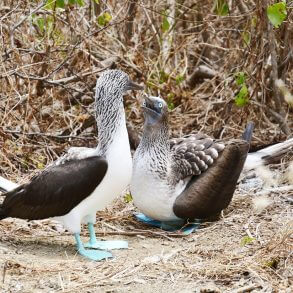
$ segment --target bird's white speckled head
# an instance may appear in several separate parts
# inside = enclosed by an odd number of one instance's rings
[[[161,124],[168,121],[168,106],[166,102],[160,97],[152,96],[146,96],[143,102],[142,107],[145,118],[145,124],[151,126],[155,126],[159,124]]]

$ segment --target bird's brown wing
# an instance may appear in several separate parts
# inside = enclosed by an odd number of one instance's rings
[[[236,187],[237,181],[242,170],[249,148],[249,142],[242,140],[233,140],[225,144],[225,148],[220,155],[215,164],[209,167],[205,172],[198,176],[194,176],[189,182],[185,189],[176,199],[173,208],[174,214],[180,218],[188,219],[204,219],[216,215],[229,205]]]
[[[50,217],[63,216],[69,212],[83,200],[91,194],[104,178],[108,167],[106,160],[101,157],[96,156],[83,159],[66,161],[63,164],[51,166],[38,175],[34,177],[30,183],[22,185],[4,195],[5,199],[0,208],[0,219],[8,217],[13,217],[32,220],[49,218]]]

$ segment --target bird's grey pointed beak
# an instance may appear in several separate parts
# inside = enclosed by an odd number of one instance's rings
[[[125,90],[143,90],[144,88],[144,87],[140,85],[133,82],[134,81],[129,80],[126,86]]]
[[[153,104],[153,102],[146,93],[144,96],[144,97],[146,104],[149,104],[147,105],[152,104]]]
[[[153,101],[148,97],[149,96],[145,94],[144,96],[145,106],[141,106],[144,112],[150,113],[154,111],[147,106],[149,106],[153,104]]]
[[[153,125],[157,124],[158,120],[160,116],[158,113],[151,109],[153,108],[149,107],[153,105],[153,101],[147,96],[144,97],[146,106],[142,106],[142,109],[144,113],[145,117],[145,124],[148,125]]]
[[[151,118],[146,120],[146,121],[151,120],[151,121],[158,117],[158,113],[157,113],[151,109],[145,106],[142,106],[143,111],[146,115],[146,117]]]

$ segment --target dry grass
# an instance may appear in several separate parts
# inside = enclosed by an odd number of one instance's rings
[[[217,138],[234,138],[240,136],[248,120],[257,122],[252,147],[284,140],[288,136],[282,130],[283,123],[293,130],[292,109],[281,99],[280,109],[275,100],[275,93],[271,80],[271,73],[274,69],[271,63],[266,17],[261,1],[256,4],[249,1],[243,5],[232,4],[230,16],[220,17],[213,13],[213,1],[202,1],[195,5],[192,1],[178,2],[175,8],[162,1],[138,2],[132,28],[132,33],[128,32],[131,17],[128,13],[129,1],[112,1],[99,7],[100,13],[109,12],[113,20],[105,27],[98,27],[93,8],[74,6],[65,10],[50,11],[40,7],[31,17],[33,9],[38,6],[28,1],[18,1],[4,0],[0,6],[0,29],[2,37],[0,43],[0,141],[1,145],[0,154],[1,172],[11,179],[19,180],[37,168],[41,169],[59,156],[68,146],[75,145],[91,146],[96,144],[96,132],[93,116],[93,90],[98,73],[107,68],[120,68],[128,72],[135,81],[144,83],[148,92],[162,95],[173,109],[170,119],[171,133],[176,136],[193,131],[202,131]],[[276,52],[280,64],[279,73],[288,89],[292,88],[293,74],[287,35],[292,23],[292,13],[288,13],[288,18],[279,30],[274,30],[277,45]],[[142,121],[139,108],[141,101],[126,96],[125,101],[128,125],[139,134]],[[237,107],[233,101],[239,90],[234,78],[237,72],[246,72],[246,81],[250,97],[246,107]],[[175,21],[169,18],[173,29],[164,33],[161,29],[163,14],[166,8],[176,11]],[[201,64],[213,69],[214,75],[205,79],[199,78],[190,84],[190,79]],[[245,31],[251,36],[250,46],[244,45],[242,36]],[[36,24],[41,18],[46,24],[43,32]],[[167,51],[163,45],[172,36],[172,42],[167,43]],[[278,117],[284,119],[281,125]]]
[[[273,55],[272,44],[277,44],[276,53],[279,77],[292,90],[293,74],[289,43],[292,30],[292,9],[288,11],[287,21],[272,33],[275,40],[270,39],[265,14],[265,1],[231,1],[230,15],[223,17],[216,16],[212,9],[214,1],[177,1],[175,15],[170,1],[138,1],[132,29],[132,38],[128,40],[130,23],[129,1],[103,1],[96,16],[87,5],[82,8],[76,6],[55,13],[41,8],[35,12],[36,18],[54,19],[54,30],[40,32],[30,15],[37,2],[2,0],[0,7],[0,174],[18,182],[25,182],[36,172],[57,158],[70,146],[92,146],[96,144],[96,132],[93,116],[93,89],[99,72],[107,68],[120,68],[128,72],[135,81],[146,84],[148,93],[163,95],[173,109],[170,115],[171,134],[175,136],[199,130],[218,138],[234,138],[240,136],[248,119],[257,122],[253,140],[253,149],[288,138],[278,113],[289,129],[293,129],[292,108],[282,100],[279,106],[271,72],[275,69],[270,60]],[[100,214],[96,230],[105,239],[123,237],[129,241],[130,250],[114,252],[116,259],[97,263],[89,262],[75,255],[74,240],[61,227],[49,221],[37,221],[5,220],[0,222],[0,267],[2,275],[0,282],[1,292],[135,292],[191,292],[202,289],[224,292],[289,292],[292,285],[292,191],[281,185],[288,184],[283,177],[293,184],[291,172],[277,179],[277,185],[268,192],[259,187],[254,190],[238,189],[231,205],[217,222],[203,224],[200,230],[190,236],[176,235],[149,228],[134,221],[131,215],[135,208],[120,199],[105,212]],[[140,101],[126,96],[125,101],[128,125],[138,134],[141,130]],[[239,89],[235,82],[235,72],[246,71],[250,103],[244,107],[237,107],[233,101]],[[214,76],[190,83],[191,77],[200,65],[206,65],[214,72]],[[112,15],[112,20],[107,27],[98,27],[95,17],[106,11]],[[265,195],[271,203],[255,212],[252,207],[254,198]],[[166,33],[161,30],[164,11],[168,8],[172,16],[169,21],[173,29]],[[251,38],[249,46],[243,45],[243,33],[249,33]],[[180,74],[185,80],[178,84]],[[285,161],[292,162],[292,154]]]

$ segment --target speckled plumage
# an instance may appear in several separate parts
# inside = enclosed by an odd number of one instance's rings
[[[96,148],[78,147],[73,147],[68,150],[69,151],[52,164],[56,165],[76,159],[83,159],[94,155],[105,156],[110,144],[112,143],[115,133],[121,124],[125,123],[123,101],[123,93],[129,79],[127,74],[119,70],[108,70],[103,72],[97,81],[96,86],[95,98],[96,122],[99,130],[98,140],[98,144]],[[112,83],[114,79],[116,83]],[[117,97],[119,98],[112,98]]]
[[[172,171],[174,174],[174,179],[173,181],[176,185],[176,180],[181,180],[189,176],[199,175],[210,167],[215,162],[219,155],[223,150],[225,146],[224,144],[211,138],[204,134],[199,133],[195,134],[190,134],[184,137],[179,138],[170,140],[170,150],[172,153],[173,158],[172,167]]]

